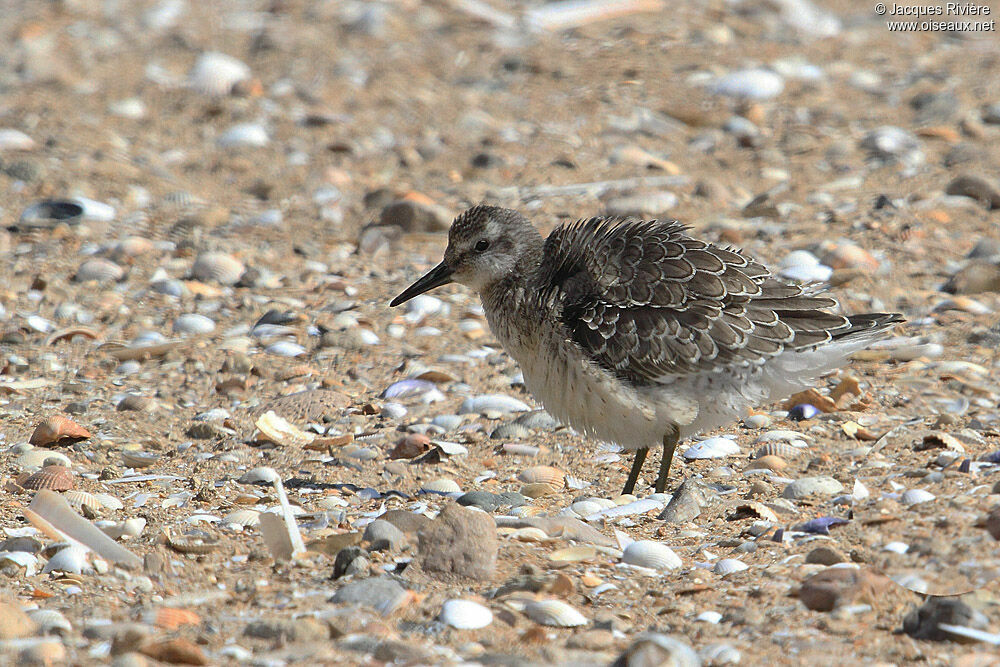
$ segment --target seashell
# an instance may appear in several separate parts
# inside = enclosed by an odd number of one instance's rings
[[[24,576],[34,576],[37,572],[38,559],[34,554],[23,551],[5,551],[0,553],[0,572],[7,573],[8,563],[12,563],[14,566],[23,570]]]
[[[83,208],[78,202],[67,200],[42,200],[27,207],[22,213],[18,222],[18,227],[26,229],[50,227],[57,223],[76,224],[83,218]]]
[[[493,615],[490,609],[473,601],[458,599],[451,599],[444,602],[441,611],[438,616],[438,620],[451,627],[458,629],[479,629],[490,625],[493,620]]]
[[[150,283],[150,289],[155,292],[161,294],[174,297],[182,297],[188,294],[190,290],[187,287],[182,281],[173,279],[167,279],[154,281]]]
[[[94,493],[94,497],[99,500],[106,509],[115,510],[123,509],[124,505],[118,498],[106,493]]]
[[[146,519],[138,517],[119,522],[103,521],[94,523],[110,538],[116,540],[126,537],[138,537],[142,532],[146,524]]]
[[[198,614],[191,610],[167,607],[162,607],[143,614],[142,618],[145,623],[151,624],[169,631],[175,630],[186,625],[197,625],[201,624],[202,620]]]
[[[564,485],[565,474],[557,468],[550,466],[533,466],[522,471],[518,476],[518,480],[527,484],[538,483],[549,485],[554,488],[560,488]]]
[[[43,635],[68,633],[72,632],[72,625],[63,614],[55,610],[42,609],[38,609],[28,613],[29,617],[35,622],[38,627],[38,632]]]
[[[112,256],[116,261],[121,260],[130,260],[153,251],[155,247],[149,239],[139,236],[130,236],[118,242],[113,248],[111,252]]]
[[[532,457],[536,456],[541,452],[541,448],[537,446],[520,443],[507,443],[502,446],[503,453],[507,454]]]
[[[280,480],[275,470],[268,467],[258,467],[250,470],[239,478],[238,482],[242,484],[258,484],[262,483],[273,484],[276,480]]]
[[[501,394],[489,394],[466,398],[459,409],[459,414],[481,414],[489,412],[493,412],[505,414],[513,412],[525,412],[532,409],[526,404],[515,398]]]
[[[217,52],[205,52],[200,55],[187,77],[187,83],[189,87],[202,94],[214,96],[225,96],[231,93],[235,85],[250,78],[251,70],[246,64],[228,55]]]
[[[722,437],[711,437],[693,444],[683,454],[685,459],[693,460],[723,458],[730,456],[739,454],[739,447],[737,443],[731,439]]]
[[[46,489],[56,491],[64,491],[72,489],[74,485],[74,480],[72,472],[66,466],[54,465],[44,467],[39,471],[28,476],[18,483],[25,489],[35,490]]]
[[[518,490],[520,494],[528,498],[538,498],[555,493],[561,489],[561,486],[558,488],[546,483],[532,483],[524,485]]]
[[[822,516],[793,526],[791,530],[815,534],[828,535],[831,527],[848,524],[849,520],[840,517],[826,516]]]
[[[776,456],[785,459],[795,458],[806,452],[806,448],[797,446],[787,442],[771,442],[755,450],[753,454],[753,459],[760,459],[769,456]]]
[[[722,620],[723,616],[722,614],[716,611],[705,611],[697,615],[694,620],[697,621],[706,622],[714,624],[718,624]]]
[[[639,540],[631,543],[623,550],[622,562],[632,565],[660,571],[675,569],[682,566],[681,560],[667,545],[651,540]]]
[[[509,515],[516,517],[523,518],[538,516],[544,512],[543,508],[529,505],[523,505],[521,506],[510,508]]]
[[[287,357],[297,357],[306,353],[307,349],[301,345],[291,341],[278,341],[269,345],[265,348],[265,352],[273,355]]]
[[[817,416],[821,411],[814,405],[807,403],[803,403],[793,406],[787,413],[788,418],[794,421],[803,421],[811,419]]]
[[[461,493],[461,488],[454,480],[446,478],[439,478],[426,483],[421,487],[421,491],[428,493],[436,493],[440,494],[455,493]]]
[[[218,539],[203,531],[197,530],[182,534],[173,534],[168,528],[164,532],[166,542],[169,547],[180,553],[193,554],[207,554],[216,550],[219,545]]]
[[[273,410],[268,410],[256,420],[255,425],[259,432],[258,440],[265,440],[283,446],[295,446],[304,447],[314,440],[315,436],[296,427],[278,415]]]
[[[770,470],[778,473],[788,467],[788,462],[780,456],[774,455],[766,455],[754,459],[751,463],[746,466],[743,470]]]
[[[67,417],[60,415],[53,415],[40,423],[35,429],[29,440],[30,444],[40,446],[49,446],[70,444],[91,438],[91,433]]]
[[[155,464],[160,460],[160,456],[151,452],[135,450],[124,450],[122,453],[122,460],[125,465],[134,468],[144,468],[149,467]]]
[[[235,524],[244,527],[253,527],[259,525],[260,521],[260,512],[255,510],[245,509],[241,509],[230,513],[223,518],[223,523],[230,524]]]
[[[76,282],[88,282],[95,281],[101,283],[107,283],[120,281],[124,275],[124,269],[110,260],[102,258],[92,258],[82,263],[72,279]]]
[[[436,385],[429,381],[410,378],[398,381],[392,384],[383,391],[380,397],[390,399],[405,398],[422,395],[432,391],[437,391]]]
[[[95,511],[102,510],[104,506],[100,499],[93,494],[87,492],[70,490],[62,495],[67,501],[71,505],[78,510],[82,510],[83,506]]]
[[[45,449],[31,449],[20,455],[15,461],[21,468],[34,471],[46,465],[61,465],[69,468],[72,464],[69,458],[59,452]]]
[[[154,411],[157,406],[157,401],[151,397],[134,394],[128,394],[117,403],[116,408],[117,411],[127,411],[150,412]]]
[[[663,510],[665,503],[654,499],[647,498],[632,502],[628,502],[621,505],[616,505],[587,516],[587,520],[590,522],[614,519],[646,513],[655,510]]]
[[[0,128],[0,151],[28,151],[34,149],[35,143],[32,138],[20,130],[9,128]]]
[[[250,147],[266,147],[270,141],[267,131],[262,124],[255,123],[242,123],[233,126],[224,131],[216,140],[217,145],[226,149]]]
[[[782,497],[795,500],[807,497],[813,495],[819,495],[832,496],[842,492],[844,488],[842,484],[834,478],[827,476],[816,476],[812,477],[801,478],[786,486],[782,493]]]
[[[524,425],[516,423],[506,423],[498,426],[490,433],[490,439],[518,439],[527,437],[531,435],[532,430]]]
[[[923,489],[910,489],[903,493],[900,499],[902,504],[910,506],[934,500],[937,496]]]
[[[748,565],[736,559],[727,558],[725,559],[721,559],[716,563],[712,569],[713,572],[722,576],[730,574],[748,569]]]
[[[49,490],[39,490],[28,507],[24,510],[24,514],[34,526],[47,535],[56,539],[64,539],[69,536],[104,559],[136,568],[142,566],[142,559],[118,545],[93,524],[77,514],[63,497]]]
[[[550,599],[529,602],[525,605],[524,612],[530,619],[539,624],[554,627],[576,627],[589,624],[589,620],[573,607],[566,603],[559,600]]]
[[[584,500],[573,503],[569,508],[578,515],[585,518],[590,515],[600,511],[606,508],[601,503],[591,500]]]
[[[67,546],[54,554],[47,562],[42,571],[45,574],[56,571],[77,574],[81,574],[89,568],[87,561],[87,552],[85,548],[77,546]]]
[[[549,559],[558,562],[578,562],[592,560],[598,557],[598,551],[594,547],[585,545],[577,545],[556,550],[549,554]]]
[[[883,550],[899,554],[903,554],[907,553],[909,549],[909,545],[905,543],[897,541],[893,541],[884,545]]]
[[[551,539],[545,531],[535,527],[524,527],[512,531],[508,536],[512,539],[525,542],[549,542]]]
[[[181,334],[203,334],[212,332],[216,326],[214,321],[207,316],[195,313],[190,313],[181,315],[174,320],[172,327],[174,332]]]
[[[107,222],[113,221],[116,216],[116,211],[114,207],[106,203],[83,197],[75,197],[71,200],[81,206],[82,210],[82,216],[84,219]]]
[[[704,647],[699,653],[705,664],[716,665],[738,665],[742,660],[742,655],[740,651],[729,644],[715,643]]]
[[[213,281],[223,285],[234,285],[239,281],[245,270],[244,264],[234,257],[228,254],[220,252],[203,252],[197,256],[191,270],[192,278],[203,281]]]

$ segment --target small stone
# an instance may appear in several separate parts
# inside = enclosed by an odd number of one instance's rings
[[[388,510],[378,518],[380,519],[389,522],[404,533],[410,535],[416,535],[417,532],[426,527],[431,523],[431,519],[422,514],[396,509],[398,510]]]
[[[814,495],[825,496],[832,496],[842,492],[844,488],[842,484],[834,478],[827,476],[818,476],[798,479],[787,486],[782,493],[782,497],[792,499],[799,499]]]
[[[380,214],[379,225],[397,227],[408,233],[419,232],[435,232],[444,231],[449,228],[452,218],[451,213],[442,207],[429,201],[425,202],[412,199],[402,199],[394,202],[383,208]]]
[[[64,664],[66,661],[66,650],[62,643],[54,641],[44,641],[25,648],[18,655],[18,664],[20,665],[49,667],[53,665]]]
[[[632,195],[613,199],[607,202],[605,209],[607,214],[611,216],[624,216],[647,217],[653,218],[662,217],[669,211],[677,206],[679,202],[677,195],[668,191],[655,192],[655,193]]]
[[[567,647],[592,651],[604,651],[610,646],[614,646],[615,640],[614,635],[610,630],[602,629],[592,629],[574,633],[567,642]]]
[[[636,637],[626,650],[613,662],[611,667],[646,667],[668,665],[675,667],[700,667],[701,661],[694,649],[683,640],[655,632],[647,632]]]
[[[915,639],[927,639],[935,641],[954,640],[955,636],[939,628],[940,624],[945,624],[969,627],[984,627],[982,614],[974,610],[961,600],[957,598],[933,596],[922,605],[906,614],[903,619],[903,631]]]
[[[806,555],[805,562],[826,565],[828,566],[847,561],[847,558],[835,548],[823,546],[815,548]]]
[[[799,590],[799,598],[807,608],[816,611],[830,611],[838,607],[858,602],[873,604],[896,585],[889,578],[867,569],[846,568],[829,568],[811,576],[804,581]]]
[[[357,580],[349,582],[339,589],[329,600],[334,603],[348,605],[358,605],[370,607],[384,613],[395,608],[406,594],[406,590],[393,579],[386,577],[373,577],[367,579]]]
[[[448,504],[428,527],[419,532],[419,563],[426,572],[438,575],[453,576],[484,581],[491,579],[495,571],[499,544],[493,519],[486,513],[464,508],[457,504]]]
[[[210,663],[201,648],[188,639],[180,638],[149,643],[142,646],[139,651],[148,657],[161,662],[195,665],[206,665]]]
[[[278,641],[285,643],[305,641],[321,641],[329,639],[329,629],[327,625],[313,617],[304,616],[294,619],[263,619],[249,623],[244,630],[245,636]]]
[[[377,519],[366,526],[363,538],[363,540],[370,542],[370,549],[374,551],[399,551],[406,541],[406,536],[401,530],[391,523],[384,520]]]
[[[356,546],[349,546],[339,550],[336,555],[331,579],[337,579],[343,576],[352,575],[365,571],[370,562],[366,557],[368,552],[363,548]]]
[[[706,502],[704,493],[700,485],[694,479],[686,479],[673,495],[670,501],[657,518],[668,523],[683,523],[694,519],[701,514],[701,508]]]
[[[960,175],[949,182],[945,190],[947,194],[955,196],[962,196],[970,198],[980,203],[986,208],[991,210],[1000,208],[1000,191],[990,183],[981,177],[968,175]]]
[[[710,87],[711,92],[724,96],[751,100],[761,100],[776,97],[784,90],[784,80],[782,76],[775,72],[763,69],[748,69],[730,73],[716,80]]]
[[[943,291],[954,294],[977,294],[987,292],[1000,292],[1000,265],[988,261],[976,260],[970,262],[952,276],[943,288]]]

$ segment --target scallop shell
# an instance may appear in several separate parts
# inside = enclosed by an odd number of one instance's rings
[[[509,514],[514,517],[523,518],[538,516],[544,512],[543,508],[530,505],[521,505],[523,506],[513,507],[509,512]]]
[[[668,546],[658,542],[649,540],[641,540],[630,543],[625,549],[622,556],[622,562],[637,566],[661,571],[679,568],[683,565],[680,559]]]
[[[748,569],[749,566],[742,562],[736,559],[727,558],[719,560],[713,567],[713,572],[723,576]]]
[[[519,490],[520,494],[528,498],[538,498],[555,493],[561,488],[545,483],[530,483],[522,486]]]
[[[64,491],[72,489],[74,485],[74,480],[72,472],[66,466],[55,465],[51,465],[43,468],[39,471],[28,476],[19,482],[23,488],[32,490],[47,489],[55,491]]]
[[[490,609],[473,601],[458,599],[452,599],[444,602],[438,618],[442,623],[457,629],[479,629],[490,625],[493,620],[493,615]]]
[[[65,493],[64,498],[76,509],[81,511],[83,507],[87,507],[95,511],[104,509],[104,505],[99,498],[92,494],[84,491],[78,491],[70,490]]]
[[[29,440],[30,444],[40,446],[50,446],[60,444],[69,444],[88,439],[92,436],[89,431],[63,415],[53,415],[40,423],[35,429]]]
[[[219,544],[218,539],[208,534],[201,531],[194,531],[184,534],[172,534],[168,529],[165,533],[166,543],[173,549],[181,553],[194,554],[205,554],[210,553],[218,548]]]
[[[756,458],[748,465],[743,470],[770,470],[778,473],[788,467],[788,462],[780,456],[774,455],[768,455]]]
[[[116,408],[117,411],[126,411],[151,412],[155,410],[157,406],[157,401],[151,397],[134,394],[128,394],[117,403]]]
[[[564,485],[565,476],[564,472],[552,466],[533,466],[522,471],[518,476],[519,480],[527,484],[537,483],[546,484],[554,488],[560,488]]]
[[[923,489],[910,489],[903,493],[900,500],[905,505],[914,505],[931,501],[935,499],[935,495]]]
[[[260,521],[260,512],[248,509],[241,509],[230,513],[223,518],[223,523],[234,524],[244,527],[251,527],[259,525]]]
[[[133,468],[144,468],[149,467],[155,464],[160,460],[160,456],[154,453],[150,452],[135,450],[126,450],[122,452],[122,459],[124,464]]]
[[[44,449],[32,449],[21,454],[16,460],[17,465],[24,469],[36,470],[47,464],[51,465],[62,465],[68,467],[72,465],[70,459],[64,455],[55,451]]]
[[[191,269],[192,278],[203,281],[213,281],[223,285],[234,285],[239,281],[245,270],[244,264],[234,257],[228,254],[219,252],[205,252],[198,255]]]
[[[490,439],[505,439],[510,440],[528,437],[532,433],[531,429],[521,424],[513,423],[506,423],[498,426],[490,433]]]
[[[38,627],[38,632],[43,635],[68,633],[72,632],[72,625],[64,615],[56,610],[42,609],[37,609],[28,614]]]
[[[531,620],[542,625],[556,627],[576,627],[589,624],[589,620],[573,607],[566,603],[559,600],[550,599],[529,602],[525,605],[524,612]]]
[[[250,78],[251,70],[246,64],[228,55],[217,52],[206,52],[200,55],[187,77],[188,86],[203,94],[214,96],[225,96],[231,93],[235,85]]]
[[[87,561],[87,551],[83,547],[73,546],[68,546],[55,553],[48,561],[41,572],[46,574],[55,571],[79,574],[83,573],[89,567]]]
[[[124,505],[118,498],[106,493],[94,493],[94,497],[98,499],[105,508],[112,510],[118,510],[123,509]]]
[[[421,487],[421,491],[433,493],[461,493],[461,488],[454,480],[446,478],[439,478],[426,483]]]
[[[175,630],[185,625],[198,625],[202,622],[201,617],[192,610],[167,607],[160,608],[143,614],[143,621],[157,626],[170,631]]]
[[[124,275],[124,269],[115,263],[107,259],[101,258],[92,258],[82,263],[73,278],[74,282],[89,282],[94,281],[102,283],[116,282],[122,279]]]
[[[151,252],[155,247],[152,241],[144,237],[136,236],[132,236],[119,241],[113,248],[111,253],[114,260],[122,260],[129,261],[141,255]]]
[[[794,458],[802,455],[808,450],[804,447],[799,447],[787,442],[771,442],[755,450],[753,454],[753,459],[760,459],[769,456],[777,456],[785,459]]]

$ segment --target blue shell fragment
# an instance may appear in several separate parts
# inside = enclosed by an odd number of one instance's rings
[[[382,398],[400,398],[419,395],[436,388],[432,382],[413,378],[407,378],[394,383],[385,389],[381,395]]]
[[[821,412],[813,404],[804,403],[793,406],[788,412],[788,418],[795,421],[801,421],[811,419]]]
[[[840,517],[824,516],[793,526],[792,530],[801,532],[826,535],[829,534],[829,529],[832,527],[849,523],[849,520]]]

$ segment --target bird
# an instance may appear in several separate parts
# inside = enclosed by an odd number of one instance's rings
[[[838,314],[838,302],[814,284],[799,284],[780,278],[742,250],[694,238],[680,221],[619,217],[591,217],[558,226],[545,238],[528,219],[515,210],[479,203],[455,217],[441,262],[390,301],[391,308],[448,283],[459,283],[478,293],[492,334],[522,370],[525,385],[552,416],[586,435],[636,451],[622,494],[633,494],[650,447],[662,446],[662,456],[654,491],[664,493],[677,442],[743,418],[751,407],[776,402],[808,387],[820,376],[845,365],[850,354],[869,345],[904,318],[898,313]]]

